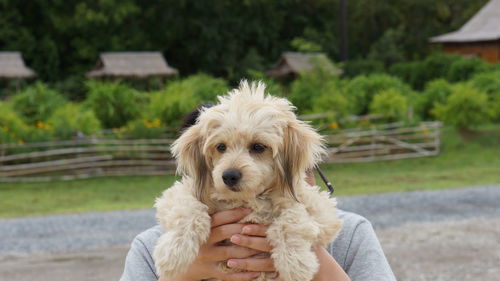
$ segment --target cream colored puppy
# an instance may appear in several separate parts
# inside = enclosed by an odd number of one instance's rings
[[[219,211],[244,206],[254,211],[241,222],[268,224],[267,238],[272,246],[271,256],[281,279],[288,281],[311,281],[319,266],[317,259],[311,248],[316,245],[323,246],[332,241],[340,230],[342,223],[336,216],[336,200],[330,198],[326,192],[320,192],[318,187],[308,185],[305,180],[307,170],[311,169],[319,162],[324,150],[321,136],[309,126],[295,117],[293,106],[285,99],[265,95],[265,85],[261,83],[249,84],[244,80],[238,89],[231,91],[227,96],[219,97],[219,103],[211,108],[203,109],[196,124],[187,129],[173,144],[172,151],[178,162],[178,171],[183,177],[156,200],[157,218],[165,232],[158,240],[154,252],[154,256],[157,272],[163,277],[168,278],[183,273],[196,258],[200,247],[206,242],[211,230],[211,214]],[[271,280],[273,273],[263,273],[255,280]],[[225,263],[220,263],[223,270],[230,270]]]

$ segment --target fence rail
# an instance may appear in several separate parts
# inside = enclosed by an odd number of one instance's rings
[[[82,139],[66,141],[20,144],[0,144],[0,182],[32,182],[80,179],[86,178],[134,175],[158,175],[173,174],[175,170],[175,162],[170,154],[169,147],[173,140],[164,139],[124,140],[94,139]],[[440,148],[440,134],[441,122],[425,122],[410,128],[399,123],[388,124],[366,130],[348,130],[335,134],[324,136],[328,146],[328,154],[325,160],[330,163],[363,162],[432,156],[439,154]]]

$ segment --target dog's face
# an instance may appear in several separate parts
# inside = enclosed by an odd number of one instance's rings
[[[209,195],[218,199],[235,199],[248,200],[271,188],[279,188],[285,196],[295,196],[295,187],[303,182],[306,170],[311,168],[318,162],[323,150],[320,136],[308,125],[296,119],[292,106],[286,99],[264,96],[264,84],[252,84],[251,86],[244,82],[239,89],[234,90],[227,96],[219,98],[220,104],[202,111],[196,124],[191,127],[174,143],[172,150],[178,161],[178,169],[182,174],[193,178],[197,187],[199,200]]]

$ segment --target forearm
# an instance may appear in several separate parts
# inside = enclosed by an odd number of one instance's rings
[[[351,280],[342,268],[328,252],[323,247],[319,247],[315,250],[320,266],[318,273],[314,277],[313,281],[349,281]]]

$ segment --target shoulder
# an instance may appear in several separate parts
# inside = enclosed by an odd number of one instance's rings
[[[163,232],[162,228],[158,225],[155,226],[150,228],[137,235],[134,239],[132,243],[137,245],[132,245],[134,246],[138,246],[151,253],[154,249],[157,239],[162,235],[164,231]]]
[[[338,215],[339,219],[343,220],[343,224],[342,228],[337,237],[332,243],[328,245],[328,250],[339,264],[343,267],[345,267],[346,258],[354,236],[356,236],[358,231],[365,226],[372,228],[370,222],[364,217],[354,213],[348,212],[342,210],[338,210]]]

